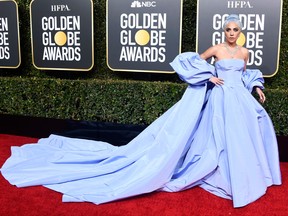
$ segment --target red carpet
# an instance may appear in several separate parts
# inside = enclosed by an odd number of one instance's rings
[[[281,167],[283,184],[280,186],[274,186],[270,187],[265,195],[255,202],[245,207],[236,209],[232,208],[232,201],[220,198],[209,193],[199,188],[195,188],[181,192],[173,193],[157,192],[107,204],[97,205],[90,203],[62,203],[60,194],[40,186],[25,188],[17,188],[11,185],[0,175],[0,215],[7,216],[40,216],[58,216],[62,215],[77,216],[84,216],[96,215],[107,216],[111,215],[115,216],[158,215],[164,216],[193,215],[201,216],[202,215],[211,215],[216,216],[220,215],[259,216],[263,215],[276,216],[288,216],[288,163],[281,163]],[[0,167],[10,155],[10,146],[21,145],[25,143],[34,143],[38,139],[32,138],[0,134]]]

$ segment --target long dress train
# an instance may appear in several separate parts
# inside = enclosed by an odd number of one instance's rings
[[[159,191],[175,192],[187,189],[197,185],[210,192],[221,197],[233,200],[234,207],[244,206],[264,195],[267,187],[273,184],[280,185],[281,181],[277,143],[272,123],[264,108],[258,103],[250,93],[255,85],[262,87],[263,80],[260,70],[249,70],[243,71],[245,61],[238,59],[228,59],[216,61],[215,67],[209,64],[196,53],[189,52],[178,55],[171,64],[182,80],[189,84],[181,99],[135,138],[125,146],[117,147],[105,142],[63,137],[53,134],[46,138],[40,139],[37,144],[27,144],[20,147],[11,147],[12,154],[1,168],[1,173],[11,184],[21,187],[40,185],[63,193],[63,202],[81,202],[86,201],[98,204],[129,197],[158,190]],[[214,86],[207,81],[213,74],[224,79],[225,84],[221,86]]]

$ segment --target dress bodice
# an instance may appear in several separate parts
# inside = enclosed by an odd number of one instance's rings
[[[202,59],[198,53],[192,52],[184,52],[175,57],[175,58],[170,64],[175,71],[183,81],[187,83],[191,86],[204,86],[209,80],[212,76],[217,76],[223,79],[225,86],[232,86],[239,85],[243,86],[251,92],[255,86],[260,87],[261,89],[265,89],[263,85],[264,81],[261,71],[257,69],[244,69],[245,64],[244,60],[240,59],[222,59],[217,61],[214,66],[210,64],[206,61]]]
[[[223,79],[225,84],[227,85],[230,84],[239,84],[243,85],[242,76],[243,71],[244,67],[244,60],[240,59],[221,59],[223,60],[218,60],[215,64],[216,72],[217,70],[217,75],[218,77]]]

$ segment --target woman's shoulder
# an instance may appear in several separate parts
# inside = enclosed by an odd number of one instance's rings
[[[220,43],[218,44],[217,44],[213,46],[212,45],[214,52],[215,50],[215,55],[219,55],[218,54],[223,52],[226,48],[226,44],[224,43]]]
[[[248,49],[242,46],[239,46],[241,51],[247,53],[249,52]]]
[[[247,48],[240,46],[240,50],[244,57],[248,59],[249,55],[249,50]]]
[[[219,44],[215,44],[217,45],[214,45],[210,47],[205,51],[201,54],[200,55],[201,58],[206,60],[207,59],[213,56],[217,56],[217,55],[219,51],[219,46],[222,46]]]
[[[211,47],[217,50],[220,48],[224,48],[225,47],[225,43],[221,43],[217,44]]]
[[[218,51],[220,47],[221,48],[224,47],[224,43],[219,43],[221,44],[216,44],[208,48],[207,50],[211,50]]]

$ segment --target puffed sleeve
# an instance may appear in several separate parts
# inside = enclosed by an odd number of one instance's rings
[[[177,74],[179,75],[180,79],[189,84],[194,85],[202,85],[208,82],[208,81],[211,76],[215,76],[215,70],[214,66],[208,63],[208,62],[201,58],[199,54],[194,52],[184,52],[175,57],[175,58],[170,64]]]
[[[263,83],[264,85],[264,79],[261,71],[257,69],[247,69],[247,70],[243,72],[242,79],[246,88],[251,92],[253,91],[253,88],[257,86],[258,87],[262,89],[264,89]]]

